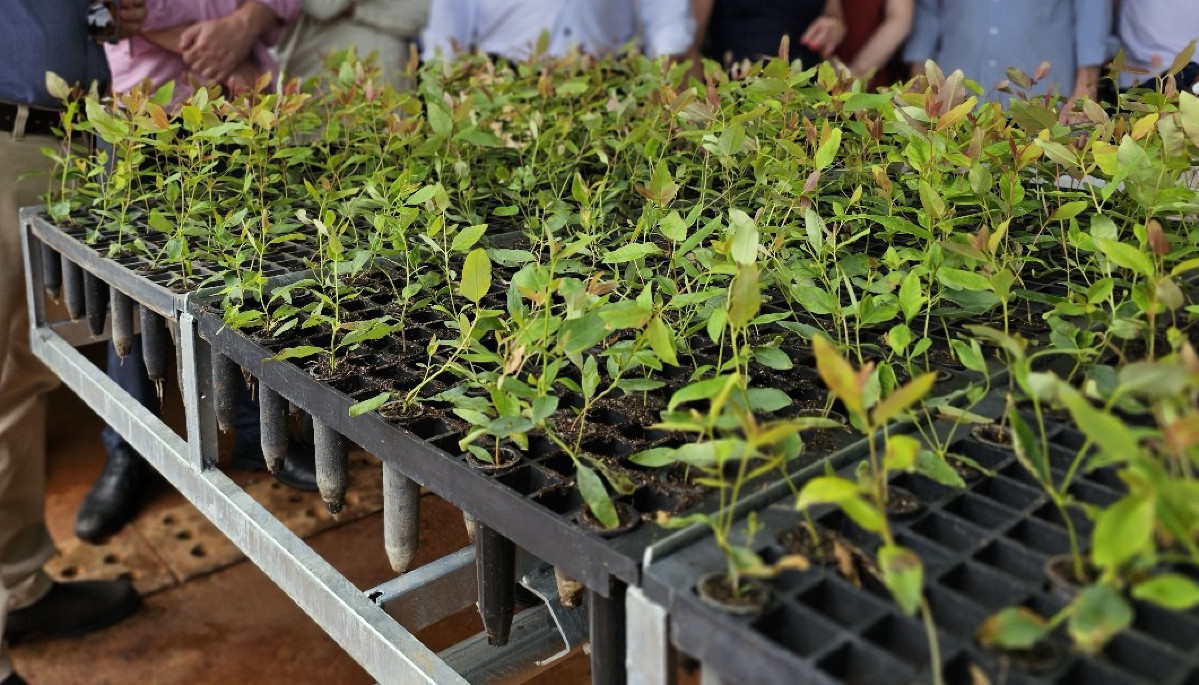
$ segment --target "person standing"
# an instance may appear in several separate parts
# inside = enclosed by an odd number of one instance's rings
[[[362,59],[373,54],[385,80],[393,89],[402,90],[411,86],[406,74],[410,51],[428,17],[429,0],[303,0],[301,15],[281,43],[280,56],[281,71],[284,78],[320,76],[323,72],[325,59],[331,54],[351,49]]]
[[[836,54],[857,78],[872,75],[869,86],[876,88],[893,83],[900,78],[900,74],[891,68],[891,63],[901,45],[910,33],[914,8],[913,0],[842,0],[847,30],[845,37],[837,48]]]
[[[1100,67],[1106,60],[1107,42],[1111,29],[1111,0],[917,0],[912,30],[903,54],[914,73],[923,73],[923,63],[930,58],[946,72],[960,70],[984,89],[984,99],[1007,103],[1011,96],[995,87],[1007,79],[1006,68],[1014,67],[1033,75],[1043,61],[1050,64],[1049,76],[1031,88],[1031,94],[1055,92],[1066,96],[1069,104],[1082,97],[1094,98],[1097,91]],[[1062,110],[1064,115],[1072,108],[1068,106]]]
[[[636,39],[643,51],[651,56],[667,55],[677,57],[689,56],[695,32],[695,20],[688,0],[432,0],[428,25],[423,34],[423,57],[427,60],[437,59],[439,53],[447,58],[461,51],[475,50],[515,61],[523,61],[532,55],[543,31],[548,31],[548,54],[557,57],[576,47],[587,53],[601,54],[613,51]]]
[[[805,67],[813,66],[832,56],[846,32],[841,0],[763,0],[756,2],[745,2],[741,0],[692,0],[699,28],[699,43],[704,56],[721,63],[727,68],[746,60],[755,61],[777,55],[784,35],[790,38],[789,59],[799,59]]]
[[[1119,83],[1120,89],[1127,89],[1142,83],[1152,88],[1156,87],[1155,79],[1169,68],[1177,55],[1193,42],[1199,41],[1199,5],[1193,0],[1120,0],[1117,34],[1126,59],[1126,66],[1135,70],[1121,73]],[[1199,86],[1199,62],[1194,55],[1176,77],[1178,87],[1183,90]]]
[[[51,161],[42,154],[41,147],[72,143],[55,139],[52,130],[60,125],[61,101],[46,90],[47,72],[54,72],[68,83],[87,88],[91,83],[108,84],[108,73],[103,51],[89,30],[89,4],[80,0],[11,0],[5,4],[5,19],[0,24],[0,42],[6,55],[0,71],[0,685],[19,685],[25,682],[13,670],[4,640],[35,635],[79,634],[111,625],[133,613],[140,599],[128,581],[52,582],[41,567],[55,550],[45,526],[45,397],[58,381],[31,353],[18,208],[38,203],[43,184],[25,173],[51,169]],[[95,16],[115,19],[113,31],[135,32],[144,17],[144,0],[123,0],[113,15],[108,7],[97,6]]]

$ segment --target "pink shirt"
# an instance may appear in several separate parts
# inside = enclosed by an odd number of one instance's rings
[[[112,44],[105,45],[114,91],[119,93],[126,92],[147,78],[156,88],[172,80],[177,81],[173,99],[178,103],[190,95],[191,90],[182,79],[189,71],[181,56],[154,44],[140,35]],[[222,17],[232,13],[247,0],[146,0],[146,16],[143,31],[153,31]],[[278,41],[287,25],[294,21],[299,12],[301,0],[254,0],[270,9],[279,20],[277,26],[253,46],[250,58],[259,69],[272,72],[277,65],[267,49]]]

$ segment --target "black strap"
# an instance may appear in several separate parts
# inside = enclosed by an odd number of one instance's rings
[[[28,114],[24,127],[24,135],[55,135],[54,129],[61,128],[61,121],[62,113],[56,110],[52,110],[29,107]],[[0,102],[0,131],[10,133],[15,130],[19,106],[14,104]]]

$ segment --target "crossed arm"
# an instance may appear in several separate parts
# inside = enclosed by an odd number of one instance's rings
[[[261,36],[273,29],[279,21],[273,11],[256,0],[250,0],[240,5],[234,12],[222,17],[142,33],[143,38],[162,48],[180,55],[191,70],[203,78],[213,82],[224,83],[232,79],[252,83],[259,71],[249,59],[252,49]]]

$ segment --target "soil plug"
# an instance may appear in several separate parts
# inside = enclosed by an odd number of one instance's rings
[[[141,341],[147,376],[159,386],[159,396],[161,399],[161,387],[168,373],[170,355],[173,351],[165,320],[152,310],[142,305],[139,312],[141,328]]]
[[[289,443],[288,418],[288,401],[272,389],[261,383],[259,383],[260,438],[261,448],[267,468],[272,474],[277,473],[284,463]]]
[[[565,575],[559,567],[555,566],[554,570],[559,600],[561,605],[566,608],[573,609],[580,606],[585,588],[584,584]]]
[[[625,585],[613,582],[608,598],[593,590],[588,590],[587,601],[589,608],[589,629],[591,645],[591,669],[593,685],[621,685],[626,682],[625,663],[626,639],[625,616]]]
[[[62,281],[63,293],[67,311],[72,321],[77,321],[85,315],[86,311],[84,288],[84,277],[82,268],[64,256],[61,261]]]
[[[123,359],[128,356],[132,348],[134,331],[133,310],[133,302],[131,298],[116,288],[110,288],[111,303],[110,307],[112,316],[112,342],[119,357]]]
[[[508,643],[515,608],[516,560],[514,543],[482,523],[477,523],[475,540],[478,587],[478,608],[491,646],[502,646]]]
[[[410,567],[416,555],[418,544],[420,498],[420,486],[414,481],[406,477],[397,469],[385,463],[383,467],[383,484],[384,538],[386,552],[393,571],[400,573],[406,572]]]
[[[40,255],[41,255],[43,284],[46,292],[51,298],[57,300],[61,292],[63,273],[61,259],[58,253],[47,244],[41,242]]]
[[[238,394],[238,383],[242,382],[240,370],[235,362],[214,350],[211,356],[212,374],[214,389],[216,418],[219,429],[223,432],[230,432],[234,426]]]
[[[332,514],[338,514],[345,505],[345,496],[348,484],[348,454],[342,437],[338,432],[317,419],[312,419],[315,448],[315,461],[317,485],[327,509]]]
[[[463,520],[465,529],[470,543],[474,544],[476,538],[477,526],[477,521],[472,515],[466,512],[463,512]]]
[[[104,332],[108,301],[108,287],[106,283],[90,272],[84,271],[85,310],[89,329],[94,336],[101,336]]]

